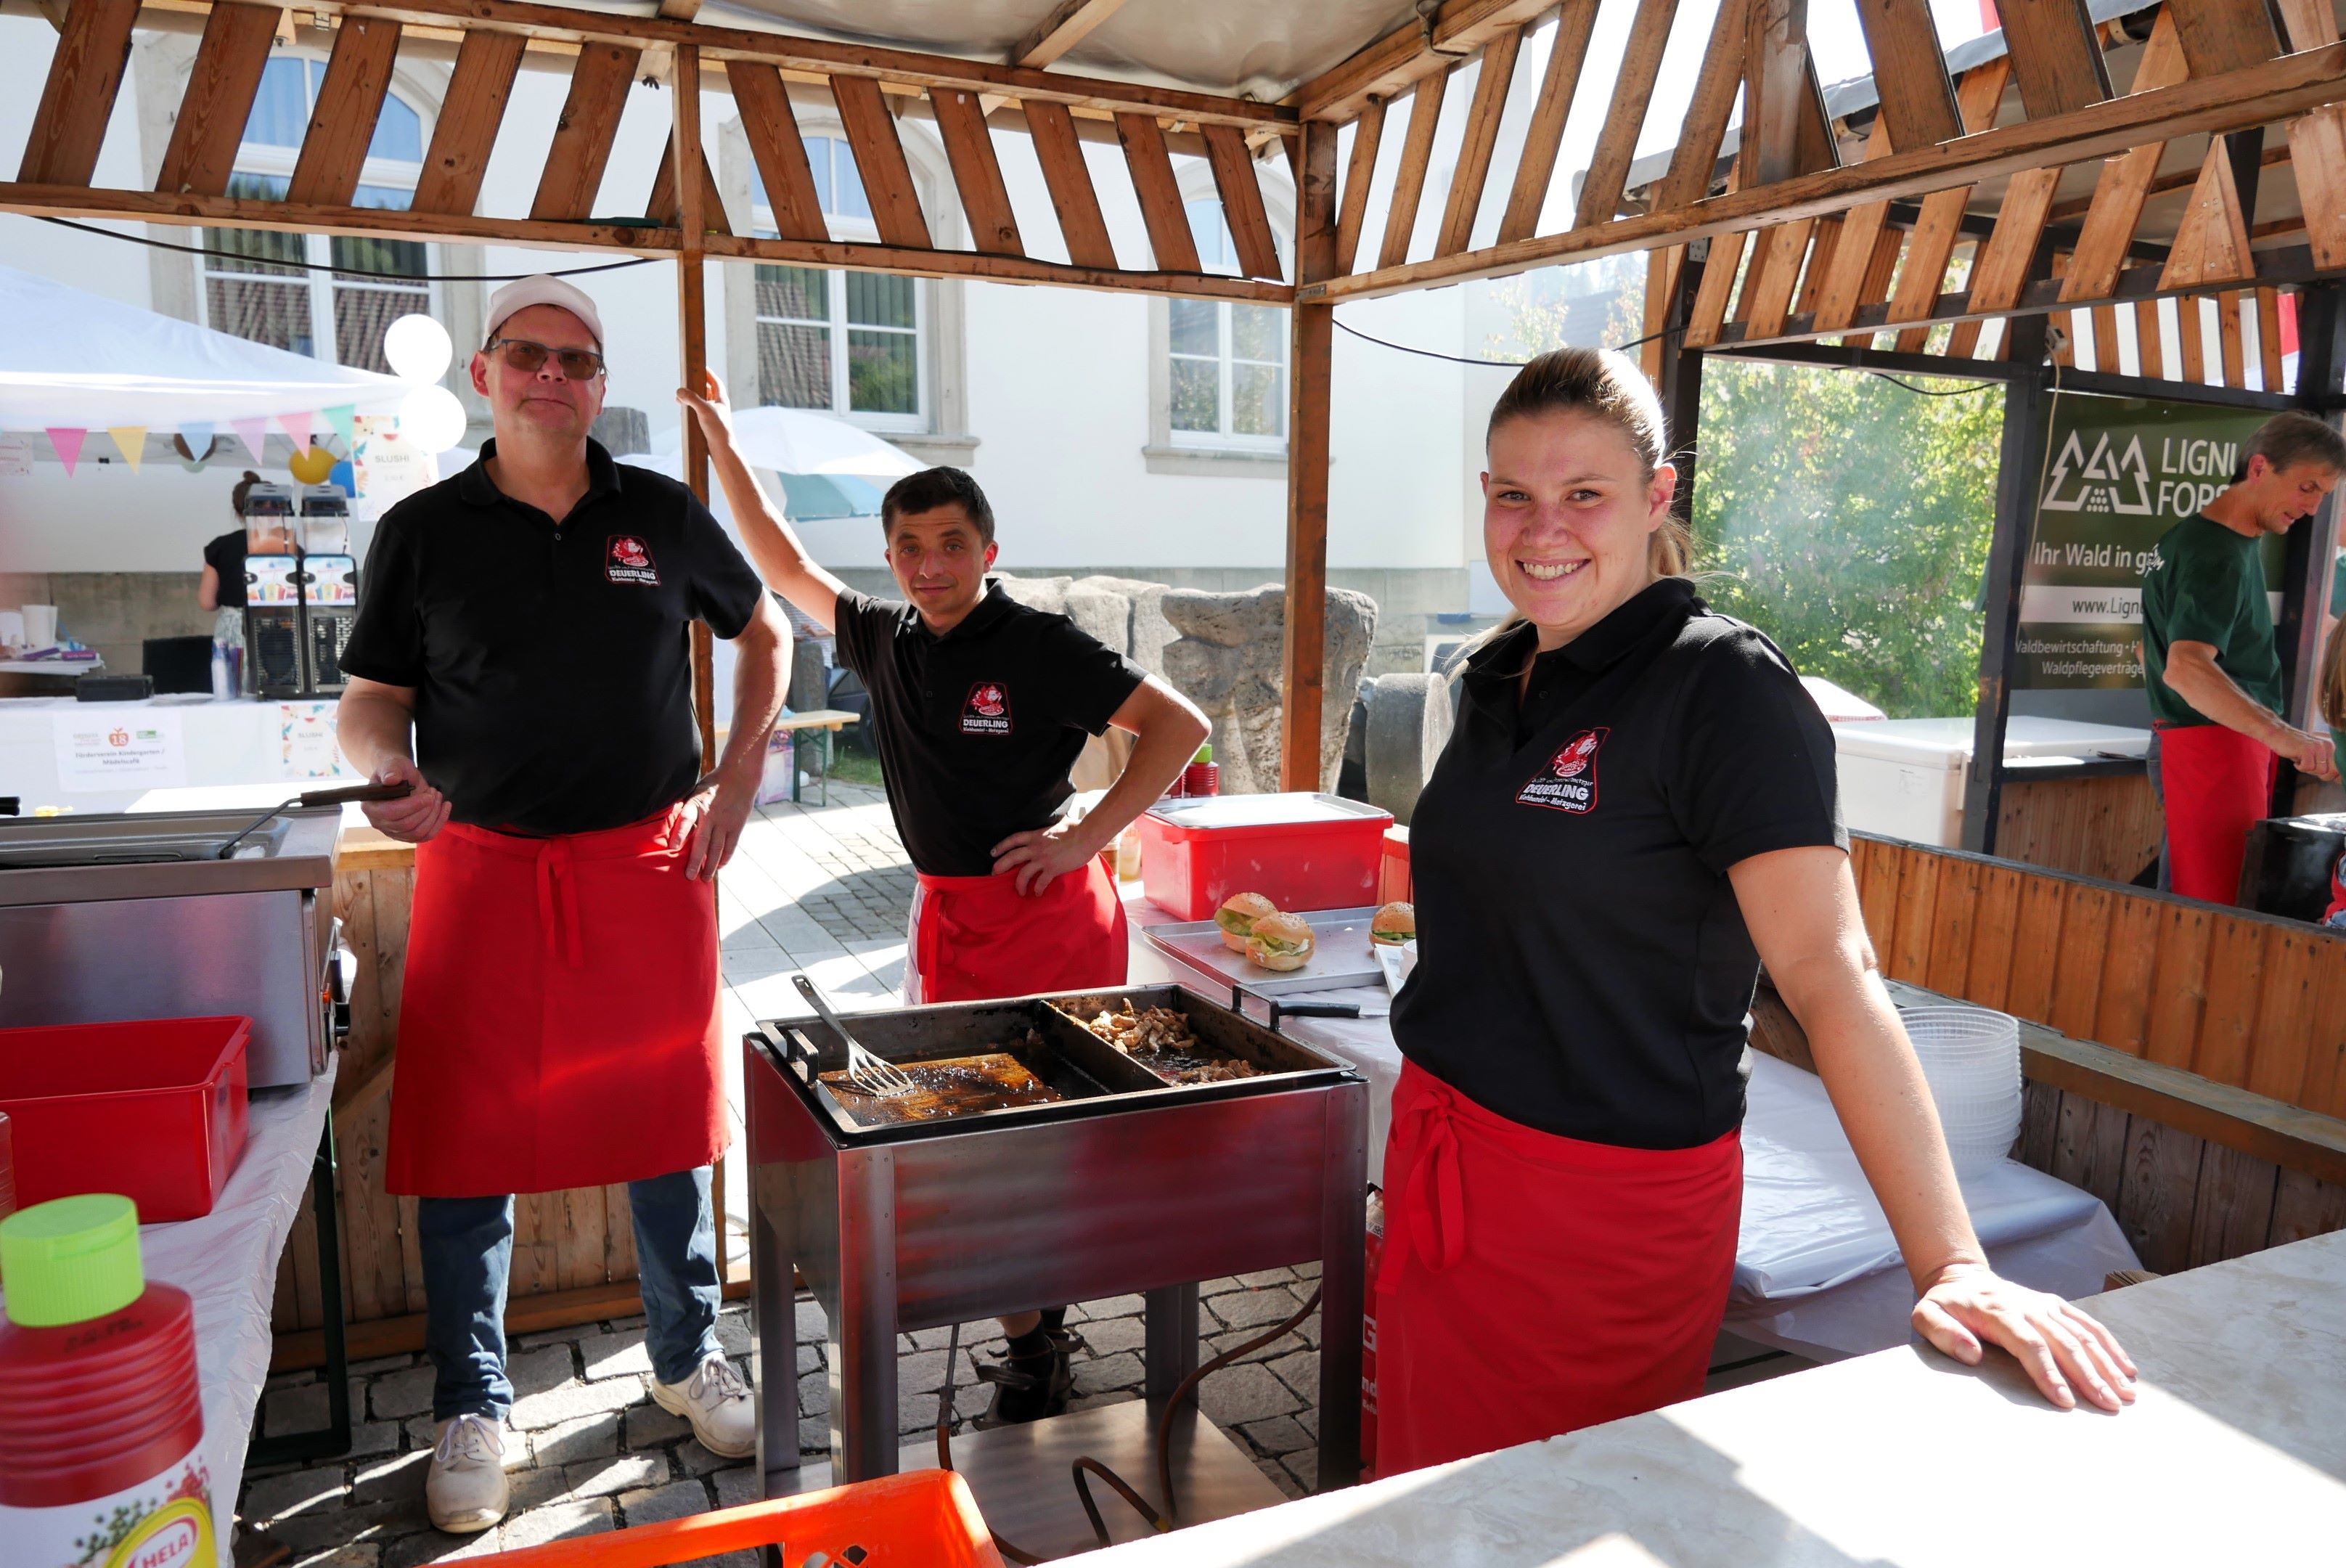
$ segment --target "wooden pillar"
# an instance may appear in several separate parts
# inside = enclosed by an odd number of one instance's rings
[[[1289,505],[1283,652],[1281,789],[1314,792],[1321,788],[1321,741],[1325,695],[1327,544],[1333,306],[1299,303],[1291,308],[1288,437]],[[1307,120],[1302,128],[1296,245],[1298,283],[1321,281],[1334,276],[1337,225],[1336,126]]]
[[[1984,591],[1986,615],[1979,678],[1974,748],[1965,787],[1962,848],[1983,855],[1994,853],[2004,744],[2025,568],[2031,538],[2050,402],[2051,372],[2045,364],[2046,317],[2033,314],[2007,319],[2007,356],[2016,373],[2006,383],[1994,521]]]
[[[1685,331],[1707,263],[1689,260],[1677,270],[1675,291],[1658,314],[1665,335],[1661,341],[1661,374],[1656,389],[1666,416],[1668,440],[1672,443],[1669,457],[1678,473],[1674,510],[1691,530],[1696,463],[1698,455],[1698,419],[1703,359],[1703,351],[1687,346]]]

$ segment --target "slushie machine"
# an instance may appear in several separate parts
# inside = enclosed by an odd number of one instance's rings
[[[291,487],[259,483],[248,492],[244,514],[247,525],[246,685],[250,694],[268,697],[301,697],[337,695],[346,685],[339,662],[357,611],[358,567],[349,552],[348,498],[341,487],[330,484],[306,486],[298,496]]]

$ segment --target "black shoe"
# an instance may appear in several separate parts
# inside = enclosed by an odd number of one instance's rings
[[[1073,1336],[1053,1335],[1045,1352],[1031,1356],[1000,1356],[995,1364],[979,1366],[976,1375],[980,1381],[994,1385],[994,1391],[990,1408],[974,1420],[979,1431],[1029,1422],[1063,1412],[1073,1384],[1069,1353]]]

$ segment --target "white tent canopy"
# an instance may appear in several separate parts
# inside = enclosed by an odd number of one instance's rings
[[[212,424],[226,435],[230,423],[351,406],[362,413],[393,413],[412,389],[393,377],[331,364],[187,322],[0,265],[0,430],[32,433],[52,428],[143,427],[163,435],[187,425]]]

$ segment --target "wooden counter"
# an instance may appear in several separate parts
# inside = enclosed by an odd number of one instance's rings
[[[2055,1410],[2000,1352],[1976,1372],[1923,1349],[1900,1349],[1767,1381],[1574,1434],[1063,1561],[1090,1568],[1230,1568],[1275,1562],[1282,1568],[1977,1568],[1981,1564],[2264,1564],[2337,1563],[2346,1538],[2346,1235],[2326,1237],[2116,1292],[2089,1305],[2124,1340],[2144,1373],[2140,1400],[2122,1415]]]

